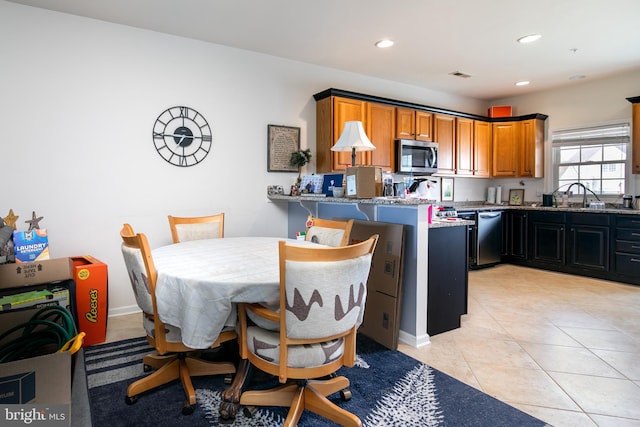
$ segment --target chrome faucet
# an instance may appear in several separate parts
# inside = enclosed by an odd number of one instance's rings
[[[587,191],[591,192],[596,198],[599,202],[600,200],[597,194],[588,188],[583,184],[579,182],[575,182],[570,184],[566,191],[568,195],[569,194],[571,189],[574,185],[577,186],[582,187],[583,191],[583,208],[587,208]]]

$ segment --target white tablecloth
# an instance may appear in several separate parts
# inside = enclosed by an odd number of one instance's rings
[[[181,328],[183,344],[193,348],[205,348],[212,344],[225,326],[236,326],[236,317],[235,302],[258,302],[275,303],[279,301],[279,276],[278,243],[281,239],[300,244],[312,244],[307,242],[267,237],[226,237],[219,239],[196,240],[160,247],[152,251],[153,257],[158,274],[156,291],[157,307],[160,319],[164,322]]]

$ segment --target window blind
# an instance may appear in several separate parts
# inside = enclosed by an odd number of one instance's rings
[[[552,142],[553,146],[572,145],[606,144],[623,143],[630,143],[630,125],[627,123],[620,123],[618,124],[606,125],[602,126],[556,131],[552,132]]]

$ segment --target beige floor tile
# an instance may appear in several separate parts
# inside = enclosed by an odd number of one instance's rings
[[[580,409],[543,370],[527,369],[521,369],[493,364],[468,362],[484,392],[510,404],[522,404],[543,407],[576,411]]]
[[[597,356],[621,373],[627,378],[634,381],[640,381],[640,363],[638,363],[638,354],[636,353],[611,351],[605,350],[592,350]]]
[[[589,416],[579,411],[572,411],[527,405],[517,404],[511,404],[516,408],[533,416],[555,427],[599,427]]]
[[[625,378],[622,374],[615,369],[589,350],[582,347],[571,347],[548,345],[529,343],[520,343],[527,353],[540,365],[543,370],[548,371],[571,373],[616,378]]]
[[[589,414],[590,417],[597,423],[598,427],[640,427],[640,420],[628,419],[627,418],[611,417],[599,415]]]
[[[605,329],[596,329],[572,327],[561,327],[562,330],[586,347],[592,349],[634,352],[640,352],[640,343],[630,336],[617,330]]]
[[[521,342],[545,344],[549,344],[563,346],[581,347],[581,345],[563,331],[554,325],[546,321],[542,320],[532,323],[519,320],[514,321],[505,321],[499,322],[514,340]]]
[[[475,338],[469,340],[461,350],[466,361],[471,364],[473,362],[477,363],[494,365],[509,368],[540,369],[536,363],[523,349],[519,344],[513,341],[499,340],[491,339],[491,340]]]
[[[548,373],[568,395],[587,413],[634,419],[640,419],[640,387],[631,381],[627,380],[564,373],[550,372]]]

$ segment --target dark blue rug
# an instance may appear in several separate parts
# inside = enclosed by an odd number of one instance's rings
[[[352,400],[343,403],[338,393],[329,397],[340,406],[358,416],[365,426],[453,426],[457,427],[472,426],[515,426],[524,427],[545,426],[545,423],[416,360],[398,351],[392,351],[359,334],[357,347],[358,359],[356,366],[338,371],[350,379]],[[84,349],[91,416],[94,427],[141,426],[219,426],[218,412],[221,392],[226,388],[222,377],[193,377],[198,403],[193,414],[184,417],[181,412],[184,396],[181,386],[177,381],[142,395],[134,405],[125,405],[126,387],[134,380],[144,375],[141,358],[151,350],[144,338],[94,346]],[[259,408],[252,418],[248,418],[240,411],[233,422],[233,426],[280,426],[286,416],[287,408]],[[299,425],[316,427],[334,424],[305,410]],[[262,389],[266,381],[276,385],[277,381],[257,372],[253,377],[254,383],[259,382]],[[248,388],[257,388],[255,383]]]

